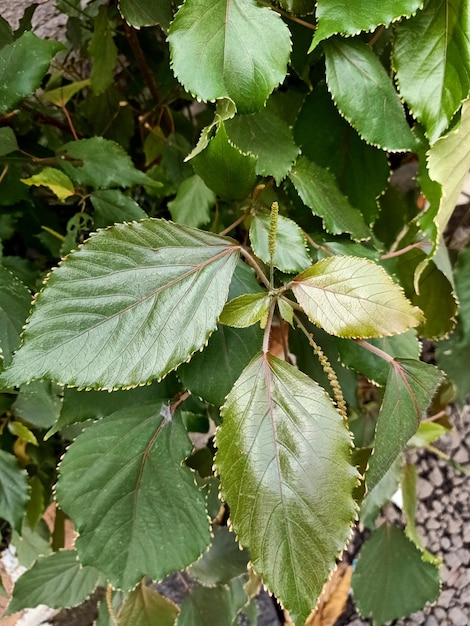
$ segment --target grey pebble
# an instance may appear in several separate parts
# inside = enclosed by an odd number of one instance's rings
[[[460,560],[458,552],[450,552],[446,554],[444,558],[446,565],[452,569],[454,569],[458,568],[461,564],[461,560]]]
[[[434,610],[434,615],[435,615],[439,625],[440,626],[444,624],[444,620],[446,616],[446,612],[443,608],[439,607],[435,607]]]
[[[462,522],[463,521],[454,519],[449,522],[448,526],[448,530],[450,534],[460,534],[462,531]]]
[[[426,522],[426,528],[429,529],[436,529],[440,528],[440,524],[438,520],[434,517],[429,517],[429,518]]]
[[[468,626],[468,615],[465,615],[461,609],[457,607],[453,607],[449,612],[448,616],[453,626]]]
[[[460,549],[458,552],[460,560],[463,565],[468,566],[470,563],[470,550],[464,549]]]
[[[454,589],[445,589],[441,594],[438,600],[438,605],[443,608],[446,609],[448,608],[454,595],[455,591]]]
[[[441,472],[438,466],[436,465],[435,465],[432,470],[430,476],[430,480],[434,486],[435,487],[440,487],[443,483],[443,477]]]
[[[443,537],[440,543],[443,550],[447,550],[450,548],[451,544],[451,542],[449,538],[447,537]]]
[[[426,479],[420,479],[418,482],[418,487],[417,491],[420,498],[425,499],[432,495],[434,490],[432,484]]]
[[[439,624],[436,618],[432,615],[430,615],[426,620],[424,624],[424,626],[439,626]]]

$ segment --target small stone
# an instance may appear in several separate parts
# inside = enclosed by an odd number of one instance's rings
[[[426,528],[429,529],[437,529],[441,526],[440,525],[437,519],[433,517],[430,517],[426,522]]]
[[[468,450],[462,446],[453,456],[453,460],[454,460],[461,464],[466,464],[470,462],[469,454]]]
[[[429,497],[433,494],[433,487],[431,483],[427,480],[425,479],[420,479],[418,482],[418,494],[421,499],[425,499]]]
[[[436,618],[432,615],[430,615],[426,620],[424,626],[439,626],[439,624]]]
[[[452,536],[452,544],[453,548],[460,549],[463,547],[463,542],[462,537],[458,534],[456,534]]]
[[[430,479],[434,486],[434,487],[438,487],[442,485],[443,483],[443,478],[438,466],[436,464],[432,470],[430,475]]]
[[[438,606],[447,609],[449,606],[454,595],[454,589],[445,589],[441,594],[438,600]]]
[[[438,500],[434,500],[432,504],[433,509],[437,512],[435,513],[442,513],[443,509],[441,502]],[[442,476],[441,477],[442,479]]]
[[[447,566],[452,569],[456,569],[461,566],[461,560],[460,560],[458,552],[451,552],[445,555],[445,561]]]
[[[461,562],[463,565],[468,566],[470,563],[470,550],[465,549],[461,549],[457,551]]]
[[[461,609],[457,607],[453,607],[449,612],[448,616],[452,625],[455,626],[468,626],[468,616],[465,615]]]
[[[450,539],[447,537],[443,537],[441,541],[441,547],[442,549],[448,551],[451,545]]]
[[[444,624],[444,620],[446,616],[446,611],[442,608],[438,606],[434,608],[434,614],[438,622],[438,624]]]
[[[460,534],[462,530],[462,525],[461,521],[457,520],[453,520],[452,519],[448,525],[448,532],[453,535],[454,534]]]
[[[463,541],[470,544],[470,524],[466,524],[463,530]]]

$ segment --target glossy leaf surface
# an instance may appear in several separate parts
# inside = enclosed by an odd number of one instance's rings
[[[61,464],[57,495],[60,506],[71,517],[79,534],[76,545],[82,563],[95,566],[104,573],[115,587],[130,590],[146,575],[154,579],[162,579],[172,571],[184,568],[197,559],[210,542],[210,529],[203,495],[196,487],[192,472],[182,463],[192,450],[192,445],[178,416],[171,417],[166,405],[146,404],[120,410],[88,427],[69,448]]]
[[[418,145],[408,125],[403,107],[390,79],[378,58],[367,44],[357,40],[336,39],[324,43],[326,66],[326,76],[328,87],[340,112],[351,124],[365,141],[388,151],[414,151]]]
[[[9,522],[13,529],[20,530],[26,504],[29,498],[29,491],[26,471],[22,469],[18,461],[15,456],[3,450],[0,450],[0,517]]]
[[[0,265],[0,349],[4,364],[9,365],[12,355],[19,345],[20,341],[20,334],[29,312],[31,304],[31,295],[26,286],[9,271]]]
[[[470,87],[470,5],[468,0],[427,0],[423,9],[417,13],[412,20],[404,20],[397,28],[393,51],[397,79],[401,95],[405,99],[414,115],[423,125],[431,143],[435,142],[441,134],[445,131],[462,102],[468,95]]]
[[[144,583],[141,583],[128,597],[125,601],[119,612],[117,619],[117,626],[157,626],[174,626],[177,617],[179,612],[178,606]]]
[[[442,378],[441,372],[435,367],[419,361],[408,359],[397,359],[391,364],[384,396],[377,422],[374,451],[369,461],[369,467],[366,473],[366,482],[370,490],[382,478],[411,437],[415,434],[422,418],[431,402],[435,391]]]
[[[252,0],[186,0],[177,13],[170,27],[168,36],[174,73],[187,90],[203,100],[212,100],[227,97],[234,101],[240,113],[250,113],[262,108],[271,92],[283,81],[286,74],[291,45],[289,31],[278,14],[265,7],[261,7]]]
[[[381,337],[400,333],[418,325],[420,321],[420,310],[411,305],[405,297],[401,288],[391,279],[380,266],[368,260],[346,256],[333,256],[322,260],[292,280],[292,291],[310,320],[331,334],[341,337]]]
[[[72,607],[82,603],[94,590],[99,583],[103,584],[104,580],[97,570],[92,567],[84,567],[80,564],[75,550],[63,550],[47,556],[40,557],[32,567],[21,576],[15,584],[13,596],[8,608],[8,613],[11,614],[25,608],[32,608],[40,604],[44,604],[52,608]]]
[[[113,30],[109,15],[107,6],[105,5],[100,7],[99,13],[95,20],[92,38],[90,40],[88,47],[93,63],[91,74],[91,83],[93,91],[97,95],[104,92],[114,82],[114,68],[117,62],[118,56],[118,51],[113,38]]]
[[[142,222],[115,226],[97,233],[79,250],[73,253],[50,276],[46,286],[37,299],[36,306],[24,335],[24,344],[16,355],[8,375],[16,384],[43,377],[74,386],[111,388],[137,385],[165,375],[203,346],[215,325],[227,297],[230,280],[236,265],[238,250],[229,239],[159,220],[147,220]]]
[[[215,205],[216,197],[213,191],[207,187],[203,180],[199,176],[195,175],[183,181],[179,187],[175,199],[168,203],[168,208],[172,217],[175,222],[189,226],[196,227],[207,224],[210,220],[210,209]]]
[[[62,48],[62,44],[56,41],[48,41],[41,39],[31,32],[25,32],[14,42],[3,47],[0,52],[0,113],[7,113],[20,101],[34,92],[40,85],[56,52]]]
[[[306,250],[306,242],[303,233],[297,224],[293,221],[283,216],[278,216],[277,220],[276,242],[273,260],[274,266],[282,271],[292,273],[301,271],[310,265],[311,261]],[[255,255],[268,264],[270,263],[269,241],[270,215],[258,213],[253,215],[250,227],[250,238]]]
[[[313,607],[337,555],[345,542],[354,514],[354,506],[351,493],[356,481],[355,471],[349,463],[350,438],[342,420],[322,388],[292,366],[268,354],[261,354],[247,366],[227,398],[223,411],[223,422],[216,435],[217,449],[216,466],[221,479],[221,490],[230,507],[232,522],[241,544],[249,547],[253,566],[270,590],[277,595],[299,623],[303,623]]]
[[[238,328],[243,328],[248,327],[262,320],[266,321],[271,301],[271,299],[268,294],[259,293],[261,294],[247,294],[234,299],[227,303],[224,308],[219,319],[220,323]]]
[[[122,192],[116,189],[107,189],[103,190],[96,190],[89,196],[94,209],[94,225],[98,228],[107,226],[116,223],[130,221],[135,221],[146,218],[147,215],[132,198],[123,194]]]
[[[243,589],[244,579],[235,579],[228,585],[218,585],[214,587],[207,587],[200,585],[193,587],[191,593],[186,595],[181,606],[181,612],[178,618],[177,626],[205,626],[211,623],[230,626],[237,623],[237,615],[248,601],[248,598]]]
[[[136,27],[159,25],[166,30],[168,28],[172,15],[171,6],[172,8],[172,0],[159,0],[156,2],[153,0],[119,0],[119,8],[125,20],[130,24]]]
[[[69,197],[74,195],[75,191],[73,183],[68,176],[56,168],[46,167],[40,172],[28,178],[21,179],[23,183],[29,186],[43,186],[48,188],[63,202]]]
[[[300,157],[297,161],[289,175],[290,179],[303,202],[310,208],[314,214],[322,218],[325,229],[332,234],[349,233],[355,240],[363,240],[369,238],[370,232],[360,212],[351,206],[346,197],[342,194],[334,177],[329,171],[304,157]]]
[[[409,17],[422,6],[422,0],[385,0],[379,3],[374,0],[368,0],[360,2],[353,2],[346,0],[318,0],[316,9],[317,27],[312,44],[311,49],[323,40],[335,34],[341,34],[347,36],[358,34],[362,31],[371,31],[381,25],[388,25],[403,16]]]
[[[379,626],[387,622],[422,609],[427,602],[434,602],[440,594],[439,572],[435,566],[422,560],[421,552],[397,527],[383,524],[363,546],[352,579],[352,587],[356,603],[362,616],[372,618],[375,625]]]
[[[241,550],[237,540],[235,534],[226,527],[214,526],[213,531],[214,535],[209,550],[203,554],[201,558],[189,568],[188,572],[190,576],[195,578],[201,583],[207,586],[212,586],[216,584],[228,584],[231,579],[246,573],[249,559],[249,554],[247,550]]]

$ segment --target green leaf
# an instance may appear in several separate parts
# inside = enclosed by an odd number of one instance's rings
[[[37,474],[29,478],[30,490],[30,499],[27,506],[26,515],[27,524],[22,529],[23,538],[25,533],[26,529],[33,530],[37,529],[45,511],[46,506],[45,501],[45,489],[43,484]],[[43,550],[38,552],[36,556],[40,554],[47,554]],[[13,544],[18,548],[18,543]],[[26,567],[30,567],[31,563],[29,563]],[[47,539],[50,537],[47,534]]]
[[[309,53],[321,42],[334,34],[341,34],[345,36],[357,35],[362,31],[371,31],[381,25],[387,26],[401,17],[409,17],[422,7],[423,0],[382,0],[379,4],[374,0],[367,0],[360,2],[349,2],[345,0],[317,0],[316,16],[317,20],[317,27]]]
[[[46,428],[51,427],[59,415],[61,408],[61,400],[59,396],[63,389],[48,381],[35,381],[29,384],[21,385],[19,392],[12,406],[14,415],[22,419],[28,423],[41,428]]]
[[[136,221],[146,218],[147,215],[133,199],[125,195],[120,191],[115,189],[109,190],[96,190],[89,196],[94,209],[94,223],[97,228],[103,227],[121,222]]]
[[[261,354],[247,366],[227,398],[223,411],[223,421],[216,435],[217,448],[216,467],[221,479],[221,493],[229,504],[232,523],[242,545],[249,547],[253,566],[264,582],[290,612],[293,620],[303,623],[309,614],[347,538],[355,510],[351,493],[357,479],[355,471],[349,463],[351,440],[341,417],[322,388],[292,366],[268,354]],[[247,493],[255,494],[255,498],[245,498]]]
[[[199,153],[191,160],[194,170],[203,180],[206,185],[222,198],[233,200],[243,200],[249,195],[256,182],[256,158],[250,155],[246,155],[230,143],[224,124],[221,121],[217,133],[204,151]]]
[[[213,191],[207,187],[203,180],[199,176],[195,175],[182,182],[178,189],[176,198],[168,203],[168,208],[173,220],[177,223],[184,224],[188,226],[197,227],[207,224],[210,220],[210,209],[216,204],[216,197]]]
[[[82,563],[93,565],[103,572],[114,586],[127,590],[131,589],[145,576],[161,580],[171,572],[186,567],[198,558],[210,543],[210,529],[203,495],[196,487],[192,472],[182,462],[190,453],[192,446],[180,418],[172,415],[165,405],[147,404],[121,410],[91,425],[74,441],[66,453],[60,467],[60,474],[57,486],[57,498],[61,507],[72,519],[79,534],[76,545]]]
[[[371,48],[364,41],[336,38],[324,43],[326,66],[326,76],[329,89],[340,113],[350,122],[364,140],[387,151],[414,151],[417,147],[417,142],[408,125],[402,104],[390,78]]]
[[[355,342],[350,340],[337,339],[337,343],[339,350],[341,361],[344,365],[360,373],[370,380],[381,386],[385,386],[389,373],[389,364],[381,357],[363,348]],[[369,339],[368,343],[378,348],[393,357],[407,358],[419,360],[421,349],[420,343],[416,335],[416,331],[411,330],[404,333],[388,337],[373,339]]]
[[[24,98],[33,93],[40,85],[43,78],[48,70],[51,61],[54,56],[63,46],[57,41],[41,39],[31,32],[25,32],[22,36],[12,43],[3,47],[0,52],[0,113],[6,113],[10,111]]]
[[[241,550],[237,540],[235,534],[226,527],[214,526],[213,530],[214,536],[209,550],[203,554],[201,558],[189,568],[188,572],[190,576],[196,579],[201,583],[207,586],[212,586],[216,584],[225,584],[229,583],[231,579],[246,573],[249,559],[249,555],[247,550]]]
[[[446,135],[440,139],[432,146],[427,155],[427,161],[430,179],[442,185],[442,191],[439,200],[431,205],[420,220],[421,227],[429,230],[431,223],[436,229],[435,242],[443,233],[454,209],[464,181],[470,167],[470,97],[463,104],[461,117],[459,125]]]
[[[331,256],[320,261],[295,278],[291,284],[293,293],[310,320],[331,334],[341,337],[380,337],[401,333],[420,324],[420,310],[411,305],[405,297],[400,286],[393,282],[380,266],[369,260],[346,256]]]
[[[32,531],[28,524],[24,524],[21,532],[21,536],[14,530],[12,537],[12,542],[16,549],[16,555],[21,566],[30,569],[33,564],[40,556],[43,557],[52,553],[52,549],[50,541],[50,532],[48,527],[44,520],[41,520],[36,530]],[[41,516],[44,512],[43,509]]]
[[[29,499],[29,491],[26,471],[21,468],[16,458],[12,455],[0,449],[0,517],[9,522],[14,529],[20,531],[26,505]]]
[[[245,153],[249,153],[257,157],[256,174],[264,176],[272,176],[278,185],[289,172],[299,152],[299,148],[295,145],[291,128],[279,117],[267,109],[262,110],[251,115],[238,115],[226,122],[226,130],[230,141]]]
[[[85,79],[85,80],[73,82],[55,89],[41,93],[40,99],[50,102],[60,107],[65,107],[71,98],[82,89],[91,83],[90,79]]]
[[[182,604],[181,611],[177,622],[177,626],[206,626],[209,624],[214,624],[230,626],[237,624],[237,615],[248,601],[248,598],[242,587],[243,580],[235,579],[228,585],[220,585],[210,588],[198,585],[191,588],[191,593],[186,594]]]
[[[18,149],[18,145],[14,131],[9,127],[2,127],[0,130],[0,156],[4,156]]]
[[[113,38],[113,31],[108,14],[108,6],[101,6],[97,17],[95,18],[93,34],[88,45],[88,50],[92,59],[93,63],[91,74],[91,85],[94,93],[97,95],[104,92],[114,82],[114,70],[118,56],[118,51]]]
[[[61,171],[57,169],[49,167],[45,167],[43,170],[29,178],[22,178],[21,181],[29,186],[43,186],[48,188],[63,202],[69,197],[73,196],[75,193],[74,185],[68,176]]]
[[[45,287],[36,300],[36,306],[24,332],[24,344],[16,354],[11,367],[2,374],[3,382],[15,384],[46,377],[61,383],[80,387],[107,388],[134,386],[162,377],[204,346],[224,305],[238,255],[238,248],[228,239],[161,220],[145,220],[138,223],[116,225],[93,235],[83,247],[71,253],[58,268],[51,273]]]
[[[170,23],[172,16],[172,0],[159,0],[156,2],[153,0],[120,0],[119,5],[120,12],[125,20],[130,24],[135,27],[160,25],[166,31]]]
[[[314,0],[280,0],[281,7],[295,15],[303,15],[310,14],[314,12]]]
[[[174,626],[179,610],[178,606],[142,582],[127,598],[119,612],[117,620],[117,626],[157,626]]]
[[[286,75],[291,46],[289,30],[278,14],[265,7],[258,6],[254,0],[186,0],[177,13],[169,29],[170,52],[174,73],[185,89],[205,101],[227,97],[234,101],[240,113],[250,113],[262,108],[273,89],[283,81]]]
[[[243,328],[251,326],[260,321],[267,320],[271,299],[268,294],[259,293],[261,294],[249,294],[241,296],[232,300],[226,304],[219,318],[220,323],[238,328]],[[262,323],[262,327],[266,324]]]
[[[88,139],[84,139],[67,143],[61,150],[60,164],[65,173],[78,185],[88,185],[96,189],[106,189],[112,187],[129,187],[136,184],[155,186],[160,184],[154,182],[150,177],[135,168],[130,158],[121,146],[114,142],[100,137],[93,137]]]
[[[324,84],[320,84],[308,95],[298,116],[294,131],[295,140],[302,149],[302,154],[310,160],[334,174],[339,189],[348,199],[351,205],[360,210],[367,224],[371,224],[376,218],[378,211],[377,199],[383,192],[387,185],[390,171],[386,153],[364,142],[353,128],[338,112]]]
[[[375,522],[381,509],[392,497],[396,492],[399,486],[403,470],[403,460],[402,456],[398,456],[382,478],[378,482],[373,489],[368,492],[361,504],[360,513],[360,520],[363,525],[372,530],[375,530]]]
[[[5,365],[9,364],[11,360],[11,356],[20,344],[20,334],[29,312],[31,303],[31,295],[26,286],[7,269],[0,265],[0,349]]]
[[[449,429],[439,423],[433,422],[422,422],[419,427],[416,433],[407,443],[407,447],[425,447],[434,442],[444,435],[449,432]]]
[[[352,579],[352,587],[356,604],[363,617],[372,617],[374,626],[380,626],[387,622],[404,616],[424,608],[425,604],[437,600],[440,593],[439,572],[435,566],[422,560],[420,551],[405,536],[402,531],[394,526],[383,524],[363,546]]]
[[[178,369],[178,375],[186,388],[196,395],[216,406],[221,406],[224,402],[225,398],[248,363],[261,349],[263,337],[263,333],[259,325],[239,329],[219,325],[216,331],[212,334],[204,351],[194,354],[190,362],[182,364]],[[233,299],[242,294],[265,293],[256,280],[253,270],[239,260],[230,285],[229,299]]]
[[[411,20],[405,20],[397,27],[394,42],[393,53],[396,76],[401,94],[408,104],[414,116],[421,122],[431,143],[435,142],[446,129],[463,101],[469,95],[470,81],[470,6],[468,0],[427,0],[423,10],[419,11]]]
[[[8,608],[8,616],[25,608],[32,608],[44,603],[51,608],[63,608],[76,606],[82,603],[94,590],[99,583],[103,582],[99,573],[94,568],[81,565],[78,560],[76,550],[63,550],[47,556],[39,557],[35,564],[16,581],[13,592],[13,596]]]
[[[324,227],[329,232],[333,234],[348,233],[356,240],[362,240],[370,238],[370,230],[365,223],[362,214],[350,205],[347,199],[341,192],[333,174],[326,169],[310,161],[305,157],[300,157],[290,173],[289,177],[301,199],[312,211],[316,215],[322,218]]]
[[[8,429],[13,436],[20,438],[33,445],[38,446],[38,442],[36,437],[28,427],[21,422],[17,421],[10,421],[8,424]]]
[[[278,224],[276,235],[276,246],[273,260],[274,266],[284,272],[292,273],[301,271],[311,264],[311,260],[307,254],[305,238],[302,231],[296,223],[286,217],[278,215]],[[266,263],[270,264],[269,240],[270,216],[266,214],[256,213],[252,216],[250,228],[250,238],[253,250],[258,257]]]
[[[422,362],[410,359],[397,359],[390,364],[390,369],[384,396],[377,423],[374,450],[369,462],[369,467],[366,473],[366,481],[368,488],[372,489],[384,475],[412,436],[416,433],[421,420],[425,413],[442,378],[441,372],[435,367]]]

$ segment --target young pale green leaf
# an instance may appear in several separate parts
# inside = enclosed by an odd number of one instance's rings
[[[380,337],[402,333],[418,325],[421,320],[421,312],[406,299],[400,286],[396,284],[380,266],[369,260],[348,256],[331,256],[320,261],[295,278],[291,284],[292,291],[310,320],[331,334],[341,337]]]
[[[130,24],[135,27],[160,25],[166,31],[171,21],[172,15],[172,0],[158,0],[158,3],[153,0],[119,0],[119,9],[124,19]]]
[[[58,169],[49,167],[45,167],[42,171],[28,178],[22,178],[20,181],[29,186],[43,186],[49,188],[60,201],[64,202],[69,197],[73,196],[75,193],[74,185],[68,176]]]
[[[243,295],[232,300],[226,304],[219,318],[220,323],[238,328],[245,328],[253,325],[262,320],[266,320],[271,302],[270,295],[261,293],[259,294],[249,294]]]
[[[278,216],[277,220],[276,243],[273,260],[274,266],[284,272],[292,273],[301,271],[311,264],[311,260],[307,254],[305,238],[299,226],[291,220],[283,216]],[[271,259],[269,248],[270,215],[257,213],[252,216],[250,227],[250,238],[253,250],[258,258],[269,264]]]
[[[174,626],[179,610],[178,606],[171,601],[161,595],[156,591],[142,582],[136,589],[132,591],[122,606],[117,617],[117,626]]]
[[[179,416],[171,416],[169,408],[161,404],[143,404],[130,409],[125,408],[91,425],[75,440],[66,453],[60,467],[60,474],[57,486],[57,498],[60,506],[71,517],[79,534],[76,545],[82,563],[94,566],[104,573],[114,586],[127,590],[131,589],[145,576],[161,580],[171,572],[186,567],[198,558],[210,543],[210,528],[203,495],[196,487],[193,474],[182,462],[190,453],[192,446]]]
[[[389,364],[382,358],[360,346],[357,342],[346,339],[337,339],[337,343],[341,360],[344,365],[360,373],[370,380],[381,386],[385,386],[389,373]],[[369,339],[367,342],[394,357],[406,358],[418,360],[421,352],[421,347],[415,330],[411,330],[404,333],[397,335],[375,339]]]
[[[378,204],[377,199],[385,190],[390,174],[390,169],[385,152],[364,142],[355,130],[339,113],[333,102],[325,84],[319,84],[306,98],[295,124],[294,136],[305,157],[334,174],[340,191],[347,197],[351,205],[359,209],[367,224],[372,224],[378,214]],[[342,209],[341,216],[345,213]]]
[[[17,396],[12,406],[12,410],[14,415],[35,426],[42,428],[47,428],[51,426],[58,417],[61,409],[61,400],[62,388],[49,381],[35,381],[29,384],[21,385]]]
[[[249,559],[249,554],[247,550],[241,550],[237,540],[235,534],[226,527],[214,526],[213,530],[214,536],[209,550],[195,563],[188,570],[189,575],[197,580],[204,585],[211,586],[218,584],[228,584],[231,579],[246,573]]]
[[[18,384],[43,377],[76,387],[112,388],[138,385],[162,377],[204,346],[226,301],[229,285],[238,257],[238,248],[228,239],[161,220],[148,220],[137,223],[117,225],[96,233],[81,249],[73,252],[49,277],[45,287],[36,300],[36,306],[24,332],[24,344],[16,354],[11,367],[2,374],[4,383]]]
[[[8,614],[10,615],[25,608],[32,608],[43,603],[51,608],[60,608],[71,607],[79,605],[93,592],[97,585],[105,583],[99,572],[92,567],[84,566],[80,564],[75,550],[63,550],[47,556],[39,557],[35,564],[21,576],[15,584],[13,592],[13,596],[8,608]]]
[[[17,421],[10,421],[8,424],[8,429],[10,433],[16,437],[23,439],[24,441],[33,445],[38,446],[38,442],[36,437],[30,429],[26,425],[21,422]]]
[[[55,89],[41,93],[39,98],[44,101],[50,102],[60,107],[65,107],[71,98],[83,88],[91,84],[91,79],[85,79],[85,80],[73,82]]]
[[[214,587],[195,586],[191,588],[191,593],[186,594],[181,607],[181,612],[177,621],[177,626],[205,626],[212,624],[232,626],[237,623],[237,615],[246,604],[249,599],[243,587],[245,582],[244,578],[238,578],[231,581],[230,585],[218,585]]]
[[[0,351],[5,365],[10,364],[12,353],[16,350],[20,343],[20,334],[29,312],[31,304],[31,295],[27,287],[7,269],[0,265]]]
[[[205,149],[192,158],[191,163],[195,171],[209,188],[223,199],[236,200],[243,200],[249,195],[256,181],[256,158],[251,155],[244,154],[229,141],[224,123],[220,122],[216,135]]]
[[[280,0],[280,5],[286,10],[295,15],[305,15],[313,13],[315,8],[315,4],[314,0]]]
[[[357,35],[362,31],[371,31],[381,25],[388,25],[402,17],[409,17],[422,7],[423,0],[383,0],[379,2],[372,0],[367,0],[359,2],[351,2],[347,0],[318,0],[316,9],[317,27],[309,52],[313,50],[320,42],[335,34],[341,34],[345,36]]]
[[[403,107],[393,85],[392,81],[372,49],[364,41],[335,38],[325,43],[326,75],[328,87],[340,112],[350,123],[364,140],[387,151],[414,151],[417,147],[417,142],[408,125]]]
[[[172,65],[175,75],[187,90],[203,100],[212,100],[227,97],[234,101],[240,113],[250,113],[262,108],[270,94],[285,78],[291,47],[289,30],[278,14],[265,7],[258,6],[254,0],[186,0],[177,13],[169,29],[169,39]]]
[[[41,39],[31,32],[25,32],[14,42],[3,47],[0,52],[0,113],[6,113],[15,107],[21,100],[34,92],[39,86],[49,67],[51,61],[54,56],[64,46],[57,41]]]
[[[118,51],[113,38],[113,29],[109,18],[107,5],[102,5],[99,10],[98,15],[95,19],[93,33],[88,46],[88,50],[92,59],[93,63],[91,74],[91,84],[93,91],[96,95],[103,93],[114,82],[114,70],[118,56]]]
[[[179,187],[175,199],[169,202],[168,207],[173,220],[177,223],[184,224],[188,226],[197,227],[207,224],[211,220],[210,209],[216,204],[216,197],[213,191],[207,187],[203,180],[199,176],[195,175],[183,181]]]
[[[422,422],[419,427],[416,433],[407,443],[407,447],[424,447],[435,442],[444,435],[449,432],[449,428],[446,427],[439,423],[433,422]]]
[[[201,352],[194,354],[190,362],[182,364],[178,369],[178,376],[186,388],[196,395],[216,406],[221,406],[224,402],[225,398],[246,366],[262,348],[263,332],[258,324],[247,328],[235,328],[219,325],[217,329],[210,337],[207,347]],[[243,294],[252,294],[264,292],[255,278],[253,270],[239,260],[235,270],[229,290],[229,299],[233,299]]]
[[[0,156],[4,156],[18,149],[18,145],[14,131],[9,127],[2,127],[0,130]]]
[[[133,199],[116,189],[96,190],[89,196],[94,209],[94,223],[97,228],[104,227],[116,223],[130,221],[137,221],[146,218],[147,215]]]
[[[348,233],[357,241],[370,238],[371,233],[360,212],[351,206],[348,200],[340,190],[333,174],[326,169],[314,163],[305,157],[300,157],[290,172],[289,177],[301,199],[312,211],[316,215],[322,218],[325,229],[332,234]]]
[[[422,553],[397,527],[383,524],[362,547],[352,579],[352,587],[356,604],[362,616],[372,618],[374,626],[381,626],[387,622],[404,616],[424,608],[425,604],[437,600],[440,592],[439,572],[436,566],[422,560]]]
[[[13,529],[20,531],[26,505],[29,498],[29,491],[26,471],[21,468],[15,456],[0,449],[0,517],[9,522]]]
[[[253,566],[268,587],[282,602],[299,624],[305,621],[317,599],[339,552],[346,541],[356,509],[351,494],[357,480],[355,471],[349,462],[351,440],[341,417],[322,388],[292,366],[268,354],[261,354],[247,366],[227,398],[223,411],[223,421],[216,435],[217,448],[216,467],[221,479],[221,493],[229,504],[232,523],[242,545],[249,547]]]
[[[435,367],[416,360],[396,358],[391,364],[382,405],[379,413],[376,430],[374,450],[369,461],[369,465],[366,475],[366,484],[371,490],[385,474],[406,445],[408,441],[416,432],[421,420],[425,413],[442,378],[442,373]]]
[[[433,224],[436,230],[435,241],[442,235],[454,209],[464,181],[470,167],[470,97],[463,103],[460,123],[448,134],[441,138],[432,146],[427,155],[427,161],[430,179],[442,185],[440,201],[433,203],[420,220],[420,226],[428,231]]]
[[[289,172],[299,152],[299,148],[294,143],[291,129],[286,122],[267,109],[249,115],[239,115],[225,123],[229,139],[243,152],[252,154],[257,157],[256,173],[263,176],[272,176],[278,185]]]
[[[71,142],[64,145],[60,153],[60,165],[64,172],[78,185],[88,185],[96,189],[106,189],[112,187],[129,187],[136,184],[155,186],[161,186],[148,176],[135,168],[129,156],[119,144],[101,137],[94,137]]]
[[[470,87],[470,5],[468,0],[445,0],[441,2],[427,1],[423,10],[418,12],[412,20],[405,20],[397,27],[394,42],[393,53],[396,76],[401,94],[406,101],[415,117],[421,122],[431,143],[435,142],[446,129],[464,99],[468,96]]]

